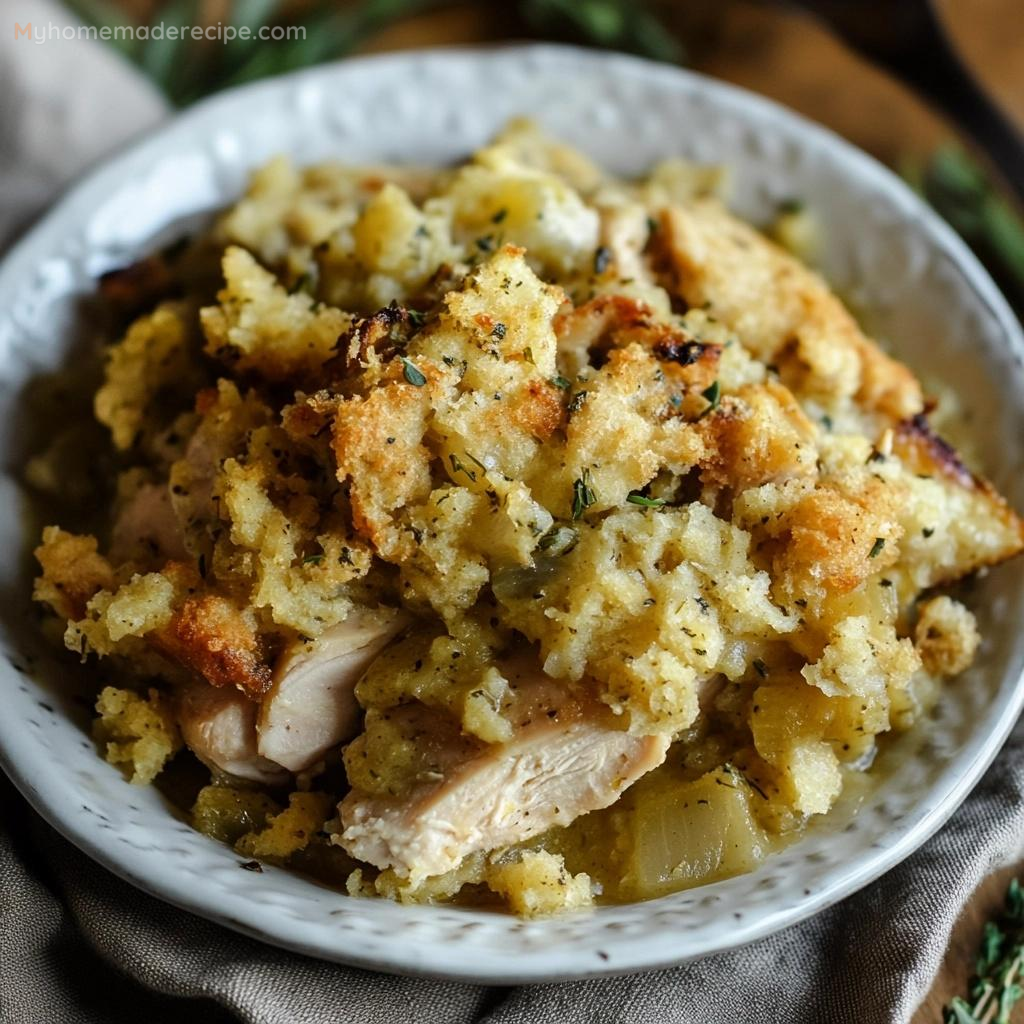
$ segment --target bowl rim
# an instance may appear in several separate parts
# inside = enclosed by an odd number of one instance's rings
[[[995,727],[983,737],[953,784],[934,805],[928,807],[896,843],[859,858],[843,876],[794,905],[761,914],[722,932],[719,940],[685,952],[653,945],[649,937],[622,938],[614,962],[569,966],[546,950],[509,954],[510,969],[495,970],[496,959],[455,960],[441,948],[426,948],[414,961],[405,955],[384,956],[307,939],[300,922],[280,916],[268,927],[268,911],[251,901],[230,906],[230,913],[211,905],[201,886],[188,890],[158,873],[144,877],[135,872],[116,848],[104,845],[91,817],[64,809],[53,777],[34,774],[30,743],[16,725],[0,715],[0,766],[34,809],[64,837],[112,873],[157,899],[270,944],[321,959],[400,974],[491,984],[534,983],[618,974],[665,967],[746,945],[806,919],[854,893],[890,870],[932,836],[963,802],[1002,747],[1024,705],[1024,664],[1012,688],[1004,681],[999,692],[1002,699]],[[930,247],[942,249],[1004,331],[1007,347],[1024,358],[1024,333],[1004,297],[969,248],[943,220],[891,171],[832,131],[763,96],[696,72],[619,53],[551,44],[499,44],[487,46],[444,46],[354,57],[227,90],[207,98],[166,121],[94,167],[12,246],[0,263],[0,299],[52,249],[67,222],[80,220],[96,200],[120,182],[124,171],[159,150],[175,132],[201,131],[221,112],[278,91],[329,77],[342,68],[349,75],[364,67],[450,59],[570,61],[603,72],[630,71],[666,85],[683,80],[729,108],[744,107],[751,118],[783,119],[802,135],[842,156],[875,188],[892,194],[912,210]]]

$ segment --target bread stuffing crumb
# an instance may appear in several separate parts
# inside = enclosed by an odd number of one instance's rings
[[[102,747],[107,761],[123,768],[134,784],[145,784],[151,782],[183,744],[170,709],[159,691],[150,689],[146,698],[132,691],[108,686],[101,691],[95,707],[99,715],[94,724],[94,735]]]

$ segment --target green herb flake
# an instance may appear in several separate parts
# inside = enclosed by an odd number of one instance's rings
[[[307,272],[299,276],[288,290],[290,295],[303,294],[314,296],[316,289],[316,284],[313,275]]]
[[[566,525],[554,525],[538,540],[538,548],[550,555],[557,556],[568,554],[578,544],[579,534],[575,529]]]
[[[471,470],[464,466],[458,457],[455,453],[450,453],[449,458],[453,473],[463,472],[473,483],[477,479],[475,471]]]
[[[323,561],[325,555],[321,553],[319,554],[314,554],[303,558],[302,563],[304,565],[316,565]]]
[[[419,387],[426,385],[426,377],[408,358],[401,356],[400,358],[403,365],[403,374],[406,381],[410,384]]]
[[[876,538],[869,552],[868,558],[875,558],[881,553],[885,545],[885,539],[880,537]]]
[[[605,246],[600,246],[595,250],[594,261],[594,272],[599,275],[604,273],[611,263],[613,258],[613,254],[609,248]]]
[[[666,499],[648,497],[636,492],[632,492],[627,495],[626,501],[631,504],[646,508],[660,508],[666,504]]]
[[[768,674],[767,668],[764,662],[760,659],[754,659],[752,663],[755,670],[761,678],[766,678]]]
[[[405,312],[412,327],[418,329],[422,327],[426,321],[427,318],[425,313],[412,309],[407,309]]]
[[[507,208],[502,208],[495,213],[491,219],[492,223],[499,224],[505,220],[508,214]]]
[[[571,381],[560,375],[556,375],[556,376],[549,378],[549,383],[556,388],[560,390],[567,390],[571,385]]]
[[[716,379],[708,388],[703,390],[701,394],[709,403],[708,407],[701,413],[700,419],[716,410],[720,406],[721,392],[720,382]]]
[[[581,476],[574,481],[573,486],[572,519],[577,521],[583,516],[584,512],[596,502],[596,494],[592,486],[590,470],[584,469]]]

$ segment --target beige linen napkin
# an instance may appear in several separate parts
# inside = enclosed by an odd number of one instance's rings
[[[0,1023],[11,1024],[216,1024],[241,1020],[249,1024],[542,1024],[883,1024],[906,1021],[934,978],[956,918],[985,874],[1024,853],[1024,737],[1018,728],[997,763],[950,823],[904,864],[856,896],[802,924],[746,948],[670,970],[604,980],[501,989],[395,977],[328,964],[270,948],[172,908],[134,890],[79,853],[32,813],[0,774]]]
[[[801,925],[744,949],[671,970],[608,980],[503,989],[399,978],[327,964],[270,948],[160,903],[125,884],[78,852],[37,817],[0,774],[0,1024],[209,1024],[244,1020],[250,1024],[413,1024],[576,1024],[582,1022],[641,1024],[730,1024],[773,1021],[867,1024],[906,1020],[931,983],[958,914],[985,873],[1024,854],[1024,736],[1019,728],[986,778],[945,829],[899,868],[858,895]],[[79,41],[36,44],[14,38],[13,23],[65,23],[65,16],[48,0],[0,0],[0,242],[96,158],[166,114],[164,102],[132,69],[98,45]]]
[[[0,244],[86,167],[164,117],[169,109],[161,95],[135,70],[104,44],[87,40],[57,38],[59,31],[76,25],[63,7],[49,0],[0,0]]]

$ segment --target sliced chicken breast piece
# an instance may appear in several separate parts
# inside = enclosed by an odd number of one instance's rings
[[[217,423],[210,424],[204,419],[189,440],[183,457],[175,463],[171,470],[172,500],[175,511],[182,522],[198,522],[215,515],[214,487],[218,471],[224,459],[233,452],[228,444],[217,445],[219,439],[215,434]]]
[[[354,609],[344,621],[326,630],[317,640],[294,643],[282,653],[275,666],[272,685],[261,704],[258,721],[258,750],[264,756],[293,771],[300,771],[314,764],[328,750],[352,738],[358,730],[360,710],[354,695],[355,685],[372,660],[410,621],[406,614],[396,609]]]
[[[185,744],[208,766],[244,779],[267,784],[283,783],[289,778],[289,773],[279,765],[260,755],[257,749],[256,719],[259,705],[234,687],[215,687],[205,682],[196,680],[182,685],[177,700],[178,722]]]
[[[514,737],[506,743],[487,746],[459,733],[451,718],[413,703],[389,713],[404,718],[410,737],[429,747],[430,770],[421,772],[414,790],[401,798],[374,796],[353,789],[339,806],[344,832],[336,839],[351,856],[416,880],[453,870],[467,854],[505,847],[541,833],[554,826],[565,826],[584,813],[611,805],[636,780],[663,762],[671,740],[668,735],[635,735],[627,732],[609,708],[591,698],[570,695],[534,666],[531,679],[515,679]]]
[[[174,511],[169,484],[145,483],[122,506],[113,527],[111,542],[111,558],[117,563],[133,558],[140,549],[150,556],[160,556],[165,559],[183,560],[187,558],[182,531]]]

